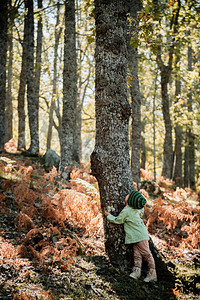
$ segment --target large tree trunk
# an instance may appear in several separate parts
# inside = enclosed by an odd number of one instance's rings
[[[7,35],[8,15],[8,1],[6,0],[1,0],[0,3],[0,149],[4,149],[5,137],[5,111],[6,91],[6,67],[7,47]]]
[[[138,11],[142,8],[141,1],[139,0],[135,0],[131,2],[130,12],[131,20],[129,23],[128,46],[128,64],[130,75],[130,90],[132,110],[132,121],[131,144],[131,167],[133,179],[134,182],[139,183],[140,181],[140,167],[141,145],[141,96],[139,84],[138,73],[138,51],[134,44],[132,39],[136,39],[137,43],[138,27],[138,22],[137,15]]]
[[[92,172],[96,177],[99,184],[102,212],[108,211],[117,215],[124,206],[124,202],[125,196],[129,193],[132,188],[132,176],[129,164],[129,155],[128,132],[129,117],[131,112],[129,103],[127,97],[127,92],[126,75],[127,71],[126,46],[126,13],[123,1],[117,1],[112,0],[108,1],[100,0],[95,0],[95,7],[96,35],[96,48],[95,55],[96,65],[95,94],[96,112],[96,135],[95,148],[91,156],[91,164]],[[104,227],[106,251],[113,264],[121,265],[126,264],[125,259],[126,248],[123,244],[123,228],[120,226],[115,226],[107,222],[104,216]]]
[[[111,263],[123,269],[130,261],[130,248],[124,245],[124,234],[123,227],[109,223],[103,214],[106,210],[117,216],[125,204],[125,197],[133,187],[132,174],[129,162],[129,154],[128,131],[129,119],[131,112],[127,94],[126,74],[127,70],[126,47],[126,13],[124,1],[119,1],[111,0],[107,1],[103,0],[95,0],[96,43],[95,57],[96,67],[95,87],[96,131],[95,147],[91,157],[91,166],[92,172],[98,180],[104,224],[105,247]],[[151,247],[155,257],[160,277],[169,275],[167,268],[161,257],[151,241]]]
[[[74,139],[76,128],[76,113],[77,91],[77,69],[76,54],[75,21],[75,1],[74,0],[70,1],[65,1],[65,30],[64,53],[64,59],[63,82],[63,104],[62,127],[62,131],[61,154],[61,164],[60,166],[61,176],[64,180],[69,178],[69,171],[64,169],[67,166],[71,166],[72,164],[74,148]]]
[[[47,150],[51,148],[52,131],[53,127],[53,115],[55,108],[55,102],[57,91],[57,71],[58,49],[59,41],[61,33],[61,29],[58,30],[58,29],[60,22],[60,4],[58,0],[57,5],[57,15],[55,29],[55,40],[54,51],[53,78],[53,88],[51,102],[49,114],[49,122],[47,136]]]
[[[175,119],[176,117],[175,124],[175,142],[174,161],[174,168],[173,179],[175,182],[177,186],[182,187],[182,130],[181,126],[179,122],[180,115],[180,111],[179,109],[175,109],[176,114]],[[176,105],[179,101],[179,98],[181,93],[181,89],[180,70],[180,53],[176,53],[176,73],[175,92],[175,101]]]
[[[27,39],[28,33],[27,14],[25,14],[24,21],[24,35],[23,40],[22,59],[20,76],[20,80],[18,94],[18,149],[25,149],[26,144],[25,143],[25,96],[26,82],[27,62]]]
[[[6,133],[5,142],[10,141],[8,140],[12,139],[13,133],[13,128],[12,124],[13,120],[13,113],[12,94],[12,80],[13,60],[13,28],[14,14],[11,14],[9,19],[8,48],[9,57],[8,60],[8,69],[7,74],[8,82],[6,100],[6,106],[5,125]],[[12,5],[12,1],[10,0],[9,1],[9,6],[11,10]]]
[[[35,97],[34,87],[35,89],[34,80],[34,28],[33,7],[33,0],[26,0],[25,2],[25,6],[27,10],[27,24],[28,28],[27,45],[27,95],[28,109],[29,123],[31,142],[30,147],[28,151],[32,154],[38,154],[39,152],[39,146],[38,125],[38,103],[36,103],[34,95]]]

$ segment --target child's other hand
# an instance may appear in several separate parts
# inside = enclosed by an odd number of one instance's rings
[[[105,216],[107,217],[110,213],[109,212],[105,212]]]

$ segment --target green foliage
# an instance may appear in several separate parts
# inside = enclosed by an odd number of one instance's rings
[[[199,107],[200,84],[199,80],[200,68],[199,60],[200,26],[199,0],[182,0],[178,23],[178,30],[176,31],[174,25],[174,17],[177,10],[178,1],[170,0],[142,0],[143,9],[138,13],[138,21],[137,34],[132,34],[130,43],[134,48],[138,48],[140,89],[142,94],[142,121],[145,126],[143,136],[146,142],[147,154],[147,162],[149,169],[153,170],[153,100],[155,96],[156,140],[156,163],[158,174],[161,170],[164,130],[161,102],[160,77],[157,67],[156,59],[158,46],[161,47],[161,54],[164,65],[168,63],[170,47],[174,44],[174,53],[180,55],[179,70],[175,68],[175,59],[173,59],[173,70],[170,78],[169,89],[170,113],[173,129],[173,139],[174,137],[174,129],[177,124],[181,127],[184,133],[191,127],[195,136],[196,162],[196,179],[199,183],[200,169],[198,162],[200,158],[199,143],[200,118]],[[78,78],[78,108],[82,110],[82,149],[83,159],[88,161],[94,145],[95,129],[95,112],[94,105],[95,89],[94,79],[95,67],[94,58],[95,36],[94,13],[94,0],[79,0],[76,12],[76,18]],[[46,150],[46,144],[49,108],[52,96],[53,74],[53,57],[55,41],[55,24],[57,9],[54,1],[45,1],[42,13],[44,38],[43,36],[42,71],[40,89],[40,118],[39,122],[40,142],[40,150],[43,154]],[[12,84],[14,138],[17,142],[18,136],[17,130],[18,124],[17,99],[18,95],[21,65],[22,46],[24,23],[24,2],[19,2],[20,6],[13,7],[9,12],[10,19],[14,19],[13,42],[13,79]],[[56,111],[54,115],[55,128],[59,125],[59,119],[62,114],[62,87],[64,31],[63,25],[64,11],[64,4],[60,1],[60,24],[56,30],[61,33],[57,60],[58,66],[58,82],[56,100]],[[52,148],[59,153],[60,149],[58,131],[53,127]],[[30,142],[30,138],[28,125],[27,104],[25,99],[26,128],[25,132],[27,146]],[[178,75],[181,82],[181,93],[179,97],[175,98],[175,81]],[[192,46],[192,69],[188,71],[188,46]],[[188,95],[190,91],[192,98],[192,110],[188,110]],[[39,10],[35,9],[35,24],[39,16]],[[129,85],[131,79],[128,72],[127,81]],[[157,73],[157,87],[155,91],[155,79]],[[129,22],[135,22],[129,15]]]

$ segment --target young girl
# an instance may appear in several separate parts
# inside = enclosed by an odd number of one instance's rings
[[[134,266],[133,271],[130,275],[133,279],[138,279],[141,275],[142,257],[148,262],[149,271],[144,281],[147,282],[153,281],[157,281],[157,276],[155,266],[155,262],[149,247],[149,235],[146,227],[141,217],[144,212],[144,208],[143,208],[147,201],[146,199],[140,192],[133,190],[127,195],[125,199],[126,205],[124,209],[120,213],[117,217],[114,216],[108,212],[104,212],[110,222],[117,224],[124,224],[125,236],[125,244],[133,244],[134,256]]]

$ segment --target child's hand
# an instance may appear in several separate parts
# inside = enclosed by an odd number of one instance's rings
[[[105,212],[105,216],[107,217],[110,213],[109,212]]]

